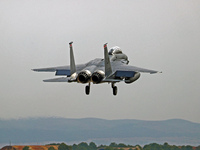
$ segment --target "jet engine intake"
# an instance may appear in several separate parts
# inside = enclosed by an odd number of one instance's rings
[[[105,78],[105,74],[104,71],[101,70],[97,70],[97,71],[93,73],[91,78],[93,83],[95,84],[99,83]]]
[[[85,70],[83,71],[82,71],[78,74],[77,79],[78,82],[83,83],[88,83],[90,80],[91,76],[91,72],[89,70]]]
[[[125,83],[129,84],[135,81],[140,77],[140,73],[139,72],[135,73],[136,74],[132,77],[126,77],[125,79]]]

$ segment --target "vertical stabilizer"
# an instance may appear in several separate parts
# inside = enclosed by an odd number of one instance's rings
[[[72,43],[74,42],[70,42],[69,44],[70,48],[70,71],[71,75],[76,72],[75,60],[74,57]]]
[[[112,74],[112,70],[109,57],[108,54],[107,44],[108,43],[104,44],[104,56],[105,70],[105,76],[107,77]]]

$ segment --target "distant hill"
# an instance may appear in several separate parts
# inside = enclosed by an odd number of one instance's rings
[[[30,119],[8,120],[0,120],[0,143],[9,143],[10,140],[13,143],[25,143],[58,142],[66,142],[93,141],[99,144],[109,144],[112,142],[121,142],[127,144],[140,144],[140,145],[154,142],[158,143],[162,143],[167,142],[171,144],[181,144],[200,145],[200,124],[178,119],[167,120],[163,121],[153,121],[131,120],[109,120],[92,118],[78,119],[52,118],[39,118],[35,119]]]

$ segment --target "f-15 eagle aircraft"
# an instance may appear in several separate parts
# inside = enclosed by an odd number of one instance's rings
[[[67,83],[76,82],[85,84],[89,84],[85,87],[85,92],[88,96],[90,92],[90,86],[91,82],[94,84],[98,84],[108,82],[106,83],[111,83],[111,86],[113,90],[113,95],[117,95],[117,87],[114,85],[118,82],[124,81],[124,82],[128,84],[133,82],[137,80],[140,76],[140,73],[149,73],[151,74],[158,73],[158,71],[150,70],[128,65],[129,61],[127,56],[126,55],[122,53],[121,49],[117,46],[111,48],[109,52],[108,51],[107,44],[108,43],[104,44],[104,59],[97,58],[88,62],[84,64],[80,64],[76,65],[75,62],[73,51],[72,42],[69,43],[70,51],[70,65],[68,66],[62,66],[46,68],[35,69],[31,69],[34,71],[43,72],[55,72],[56,77],[57,76],[66,76],[52,79],[42,80],[45,82],[69,82]]]

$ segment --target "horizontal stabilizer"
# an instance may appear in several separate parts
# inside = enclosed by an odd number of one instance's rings
[[[71,76],[70,70],[57,70],[55,75],[58,76],[63,76],[61,75],[67,76],[69,76],[67,77]]]
[[[132,71],[116,71],[115,74],[116,77],[134,77],[134,76],[136,72]]]
[[[60,78],[48,79],[42,81],[47,82],[68,82],[69,78],[65,77],[62,77]]]

